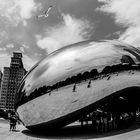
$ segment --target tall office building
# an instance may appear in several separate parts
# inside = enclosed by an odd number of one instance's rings
[[[0,97],[1,95],[1,87],[2,77],[3,75],[1,71],[0,72]]]
[[[1,85],[2,77],[3,75],[1,71],[0,72],[0,89],[1,89]],[[0,92],[1,94],[1,91]]]
[[[0,108],[5,110],[7,111],[11,110],[14,111],[14,104],[15,94],[18,86],[20,82],[24,75],[25,75],[26,71],[23,66],[22,59],[22,53],[14,52],[13,54],[13,58],[12,56],[11,59],[10,67],[4,67],[3,77],[2,80],[1,89],[1,93]]]

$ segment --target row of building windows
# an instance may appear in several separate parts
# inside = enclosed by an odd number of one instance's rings
[[[5,67],[4,69],[4,73],[2,81],[1,96],[1,102],[0,107],[5,106],[5,102],[6,104],[6,108],[13,109],[14,103],[14,99],[17,86],[23,77],[26,71],[25,70],[23,67],[22,61],[21,57],[22,59],[22,54],[17,53],[18,57],[16,57],[16,53],[13,54],[15,55],[11,58],[11,62],[10,67]]]
[[[6,98],[5,96],[1,96],[1,100],[3,99],[7,99]]]
[[[5,90],[7,90],[7,86],[3,87],[2,86],[2,91]]]
[[[12,105],[10,104],[14,105],[15,104],[11,101],[8,102],[7,100],[6,105]]]

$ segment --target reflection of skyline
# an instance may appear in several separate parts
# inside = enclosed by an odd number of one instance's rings
[[[78,75],[78,74],[82,74],[86,72],[89,73],[97,69],[98,72],[101,73],[103,69],[107,66],[117,65],[121,65],[123,63],[138,64],[139,62],[139,56],[138,58],[139,53],[136,49],[129,45],[119,42],[115,41],[111,41],[107,40],[109,41],[104,41],[93,43],[91,42],[93,41],[86,42],[86,46],[84,41],[82,46],[81,42],[72,46],[64,48],[60,50],[53,53],[38,63],[37,67],[30,72],[30,73],[25,79],[23,90],[25,90],[26,94],[29,95],[29,93],[34,91],[36,88],[41,87],[46,91],[49,90],[51,86],[58,87],[56,86],[61,84],[59,83],[60,81],[62,85],[65,84],[61,81],[67,81],[67,78],[71,78]],[[79,61],[75,61],[75,59],[81,60]],[[92,74],[88,74],[86,75],[90,75]]]
[[[131,70],[137,70],[139,69],[139,65],[135,65],[134,61],[131,61],[131,58],[130,58],[123,56],[122,63],[122,64],[114,65],[112,67],[108,66],[106,66],[100,73],[96,70],[98,69],[93,69],[89,72],[90,71],[87,71],[81,74],[82,73],[80,73],[75,76],[69,77],[65,80],[63,80],[53,85],[47,86],[45,85],[39,88],[36,88],[33,92],[32,90],[30,94],[29,91],[27,95],[28,87],[30,91],[30,87],[31,88],[29,84],[24,90],[21,90],[25,85],[25,83],[23,83],[21,89],[20,88],[21,94],[23,94],[23,98],[22,97],[22,95],[20,95],[18,96],[20,97],[19,99],[17,95],[17,99],[20,101],[21,99],[21,102],[16,105],[17,108],[17,105],[21,105],[29,101],[28,99],[32,100],[36,98],[45,94],[49,94],[50,97],[52,92],[56,90],[60,90],[66,86],[72,85],[74,84],[73,88],[73,92],[76,92],[76,84],[78,85],[84,81],[90,80],[89,81],[87,87],[88,88],[90,88],[91,84],[91,82],[94,82],[94,80],[98,80],[106,77],[108,81],[109,79],[110,81],[111,75],[112,73],[116,72],[117,74],[116,76],[120,75],[118,74],[126,70],[127,72],[128,70],[130,71],[129,74],[131,74]],[[133,72],[132,74],[134,74]],[[124,66],[123,64],[124,63]]]
[[[127,102],[131,101],[133,106],[136,110],[139,105],[139,99],[138,101],[140,87],[139,86],[140,79],[139,78],[140,60],[138,56],[140,55],[139,51],[132,46],[116,41],[105,41],[96,42],[89,41],[77,43],[68,47],[58,50],[47,57],[38,63],[37,67],[30,72],[22,82],[16,94],[16,109],[18,113],[20,118],[24,123],[27,128],[32,130],[58,128],[62,127],[89,115],[98,109],[101,109],[104,113],[108,112],[108,116],[112,114],[108,111],[104,111],[104,107],[105,108],[111,107],[111,103],[115,108],[111,108],[113,113],[117,115],[117,108],[121,112],[118,101],[123,99],[119,97],[124,97],[128,98]],[[118,104],[116,107],[113,103],[114,102]],[[66,69],[72,66],[72,69]],[[81,60],[76,62],[75,59]],[[128,109],[127,107],[123,109]],[[131,110],[129,107],[129,111]]]

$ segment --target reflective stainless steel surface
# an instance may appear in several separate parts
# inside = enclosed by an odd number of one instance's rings
[[[140,54],[140,50],[134,47],[124,43],[114,40],[108,40],[106,41],[95,42],[93,41],[88,41],[82,42],[65,47],[50,54],[46,58],[39,62],[30,70],[22,81],[20,86],[16,95],[16,104],[15,106],[19,115],[19,116],[24,123],[26,127],[32,128],[32,126],[45,126],[49,128],[52,125],[59,124],[59,121],[61,126],[65,125],[73,121],[82,115],[82,110],[84,113],[84,108],[88,107],[101,99],[110,95],[122,89],[139,85],[140,79],[138,76],[140,76],[139,70]],[[135,71],[134,75],[129,73],[130,70]]]

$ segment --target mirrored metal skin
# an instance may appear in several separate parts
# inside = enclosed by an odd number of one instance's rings
[[[53,126],[63,126],[67,124],[73,121],[73,117],[77,120],[82,114],[77,112],[83,110],[83,113],[86,108],[105,97],[112,94],[112,93],[122,89],[122,87],[117,89],[115,91],[111,90],[107,83],[112,80],[111,75],[115,76],[113,82],[115,79],[118,83],[112,82],[113,86],[118,86],[119,81],[125,82],[131,80],[132,82],[126,87],[134,85],[138,82],[136,77],[139,73],[140,64],[140,50],[130,45],[120,42],[116,40],[105,40],[100,42],[88,41],[82,42],[67,46],[54,52],[50,54],[44,59],[38,62],[27,74],[22,81],[16,94],[16,98],[15,107],[21,119],[27,128],[34,128],[41,128],[38,126],[44,126],[48,127]],[[127,78],[125,71],[134,71],[138,71],[134,75],[135,79],[133,84],[132,78]],[[98,85],[106,85],[107,91],[104,93],[102,87]],[[123,76],[118,76],[118,73],[123,73]],[[98,87],[98,92],[92,90]],[[94,97],[96,94],[101,96],[99,97]],[[96,82],[94,86],[92,85],[93,81]],[[88,99],[83,102],[83,98]],[[89,97],[94,98],[90,101]],[[69,105],[72,108],[68,108]],[[84,88],[86,84],[86,89]],[[124,79],[120,78],[124,77]],[[76,95],[73,93],[77,93]]]

